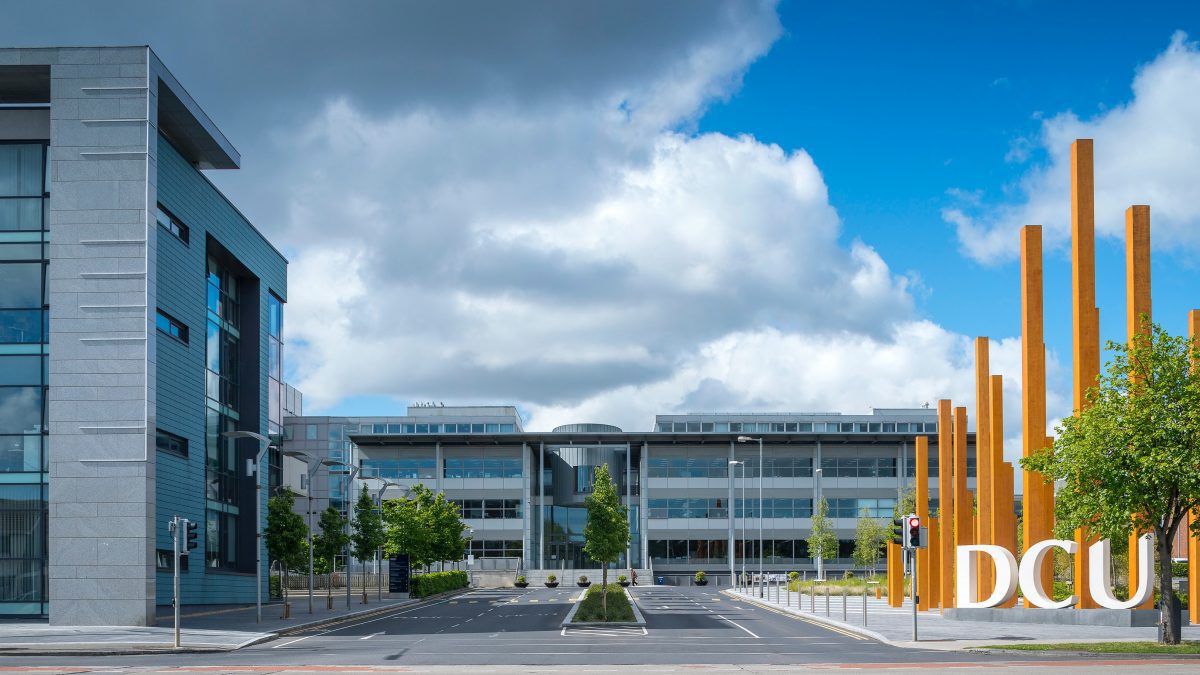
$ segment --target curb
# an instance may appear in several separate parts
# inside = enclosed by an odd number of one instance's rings
[[[894,646],[918,649],[924,649],[924,647],[909,647],[905,645],[896,643],[879,633],[866,628],[825,617],[767,603],[726,590],[720,594],[766,609],[782,612],[795,617],[828,627],[851,633],[886,644]]]
[[[383,614],[404,608],[408,608],[449,598],[474,590],[468,587],[425,597],[417,599],[411,599],[384,607],[361,610],[347,614],[312,621],[287,627],[272,634],[271,638],[293,634],[297,632],[370,617]],[[240,646],[233,649],[241,649]]]

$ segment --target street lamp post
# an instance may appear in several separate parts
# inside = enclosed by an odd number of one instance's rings
[[[736,465],[744,465],[744,462],[733,460],[729,460],[729,469],[728,528],[729,548],[728,553],[731,578],[731,586],[734,585],[736,578],[734,536],[734,526],[733,522],[736,514],[734,496],[734,474]],[[743,562],[744,560],[744,531],[743,533]],[[743,483],[743,497],[744,495],[744,481]]]
[[[744,442],[757,441],[759,446],[759,460],[758,475],[759,503],[758,512],[759,534],[758,544],[759,554],[759,567],[760,583],[763,581],[763,558],[764,554],[763,547],[763,475],[764,471],[763,452],[763,438],[759,437],[755,438],[747,436],[738,436],[738,442]],[[762,587],[760,584],[760,596],[762,595]]]
[[[346,510],[346,517],[344,529],[347,537],[347,544],[345,552],[346,558],[346,597],[347,609],[351,609],[351,550],[349,540],[350,535],[351,503],[351,487],[354,480],[360,471],[361,467],[351,465],[344,462],[324,459],[323,464],[330,467],[339,466],[349,469],[344,490]]]
[[[256,623],[261,623],[262,615],[261,551],[262,547],[262,525],[261,502],[262,482],[260,466],[271,445],[270,438],[253,431],[235,431],[223,432],[222,436],[235,440],[245,438],[250,438],[256,440],[260,443],[260,449],[255,458],[252,469],[255,479],[255,550],[256,608]]]
[[[306,511],[308,530],[308,602],[310,614],[314,614],[314,591],[313,528],[313,512],[312,508],[313,478],[321,466],[321,462],[314,461],[313,457],[303,451],[285,450],[282,454],[286,456],[301,459],[306,463],[307,486],[306,491],[307,504]]]

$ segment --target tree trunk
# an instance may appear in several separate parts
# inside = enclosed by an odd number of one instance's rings
[[[607,565],[605,564],[602,568],[602,615],[605,621],[607,621],[607,607],[606,603],[607,595]]]
[[[1172,585],[1172,575],[1171,538],[1167,537],[1159,528],[1155,527],[1159,561],[1159,582],[1161,622],[1162,621],[1161,642],[1165,644],[1176,644],[1180,643],[1181,619],[1180,614],[1177,610],[1179,606],[1174,600]],[[1130,583],[1132,589],[1132,579]]]

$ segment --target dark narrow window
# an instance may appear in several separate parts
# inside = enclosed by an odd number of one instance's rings
[[[161,205],[160,203],[157,208],[157,213],[156,218],[159,226],[173,235],[183,243],[188,245],[189,239],[189,228]]]
[[[186,325],[173,317],[160,310],[157,310],[156,325],[158,330],[176,339],[185,344],[189,342],[189,331]]]
[[[188,441],[187,439],[159,429],[156,432],[156,446],[158,450],[168,452],[186,457],[188,454]]]

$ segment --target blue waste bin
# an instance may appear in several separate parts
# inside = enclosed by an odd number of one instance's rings
[[[664,585],[665,583],[665,577],[661,576],[657,576],[656,579],[656,584],[659,585]]]

